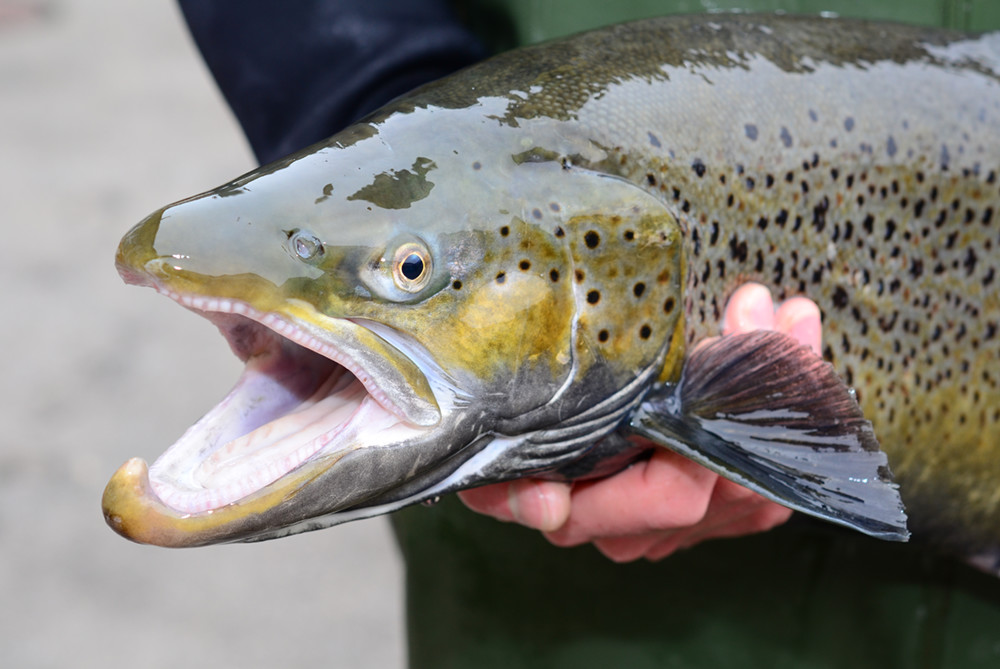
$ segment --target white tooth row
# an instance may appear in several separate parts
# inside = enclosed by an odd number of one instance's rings
[[[221,507],[234,502],[272,483],[297,467],[335,440],[356,414],[366,395],[362,386],[358,384],[344,396],[330,396],[228,443],[200,464],[194,472],[194,480],[205,488],[192,490],[151,479],[154,491],[166,505],[184,513],[195,513]]]
[[[276,478],[297,466],[331,441],[349,421],[366,395],[360,383],[355,386],[342,395],[332,395],[280,418],[226,444],[201,463],[195,473],[195,480],[207,488],[226,485],[230,479],[243,478],[246,470],[258,471],[273,468],[277,471]]]
[[[330,345],[309,335],[291,323],[271,313],[262,313],[253,309],[243,302],[222,298],[196,296],[180,294],[162,287],[156,287],[160,293],[187,307],[206,312],[234,313],[251,318],[288,339],[325,357],[339,364],[360,380],[372,397],[382,406],[399,417],[405,419],[406,415],[390,397],[376,385],[371,377],[352,360]]]
[[[231,458],[232,462],[222,462],[219,470],[209,474],[213,484],[222,484],[217,487],[201,490],[189,490],[152,480],[154,491],[163,503],[182,513],[196,513],[214,510],[240,500],[272,483],[300,465],[341,436],[346,441],[354,432],[351,426],[363,423],[366,435],[378,434],[391,435],[388,439],[403,439],[413,431],[369,398],[359,384],[356,390],[348,393],[354,401],[329,397],[304,410],[315,419],[302,425],[302,430],[267,447],[257,446],[251,455]],[[282,447],[289,448],[293,443],[300,443],[300,439],[305,439],[301,446],[277,459],[271,452]],[[368,444],[355,443],[352,439],[351,447],[363,447]],[[334,405],[330,413],[319,409],[327,409]],[[318,411],[322,416],[314,416]]]

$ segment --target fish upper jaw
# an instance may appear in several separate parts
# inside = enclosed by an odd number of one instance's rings
[[[402,337],[392,345],[360,324],[344,319],[331,319],[315,314],[308,321],[305,306],[290,304],[284,313],[258,311],[246,303],[230,299],[177,293],[146,277],[137,278],[216,323],[246,367],[234,389],[149,467],[140,459],[129,460],[114,474],[105,491],[103,502],[105,519],[114,530],[135,541],[168,546],[186,546],[251,539],[267,530],[303,522],[315,516],[353,507],[399,483],[393,476],[380,477],[376,471],[367,483],[346,482],[347,492],[324,495],[306,491],[316,479],[328,477],[344,457],[355,458],[366,449],[387,451],[398,447],[400,460],[421,459],[415,447],[435,433],[456,392],[429,364],[429,356],[417,353],[433,380],[397,346],[418,346]],[[444,398],[444,412],[434,390]],[[297,497],[313,499],[305,505]]]

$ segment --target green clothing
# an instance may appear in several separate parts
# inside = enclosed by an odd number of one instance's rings
[[[410,508],[392,518],[406,563],[410,660],[414,669],[517,667],[641,667],[835,668],[964,668],[1000,666],[1000,580],[915,546],[885,543],[798,517],[778,530],[743,538],[708,542],[655,563],[614,564],[589,546],[566,550],[551,546],[536,532],[474,514],[452,498],[432,508]],[[473,27],[489,33],[492,46],[504,48],[633,18],[713,8],[800,12],[830,11],[846,16],[900,20],[975,30],[1000,28],[1000,3],[993,0],[729,0],[725,1],[559,0],[467,0],[457,5]]]
[[[773,531],[744,538],[710,541],[656,563],[615,564],[589,546],[561,550],[550,545],[537,532],[473,514],[453,498],[430,508],[414,507],[393,516],[406,564],[410,666],[445,669],[629,667],[776,669],[862,668],[994,668],[1000,665],[1000,580],[955,562],[934,557],[911,545],[886,543],[802,518]]]

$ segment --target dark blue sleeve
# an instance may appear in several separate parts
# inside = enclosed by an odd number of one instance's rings
[[[447,0],[296,0],[290,3],[273,0],[179,0],[193,37],[261,163],[269,162],[327,137],[402,93],[483,58],[486,50],[456,19]]]

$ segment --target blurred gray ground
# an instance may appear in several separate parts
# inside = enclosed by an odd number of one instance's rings
[[[154,457],[227,391],[240,367],[211,325],[148,290],[123,286],[113,269],[113,251],[125,230],[160,205],[222,183],[252,167],[251,155],[187,36],[175,7],[167,0],[0,0],[0,352],[0,667],[286,667],[309,666],[390,668],[403,666],[401,567],[387,524],[380,519],[268,543],[175,551],[137,546],[118,538],[103,523],[98,503],[107,478],[128,456]]]

